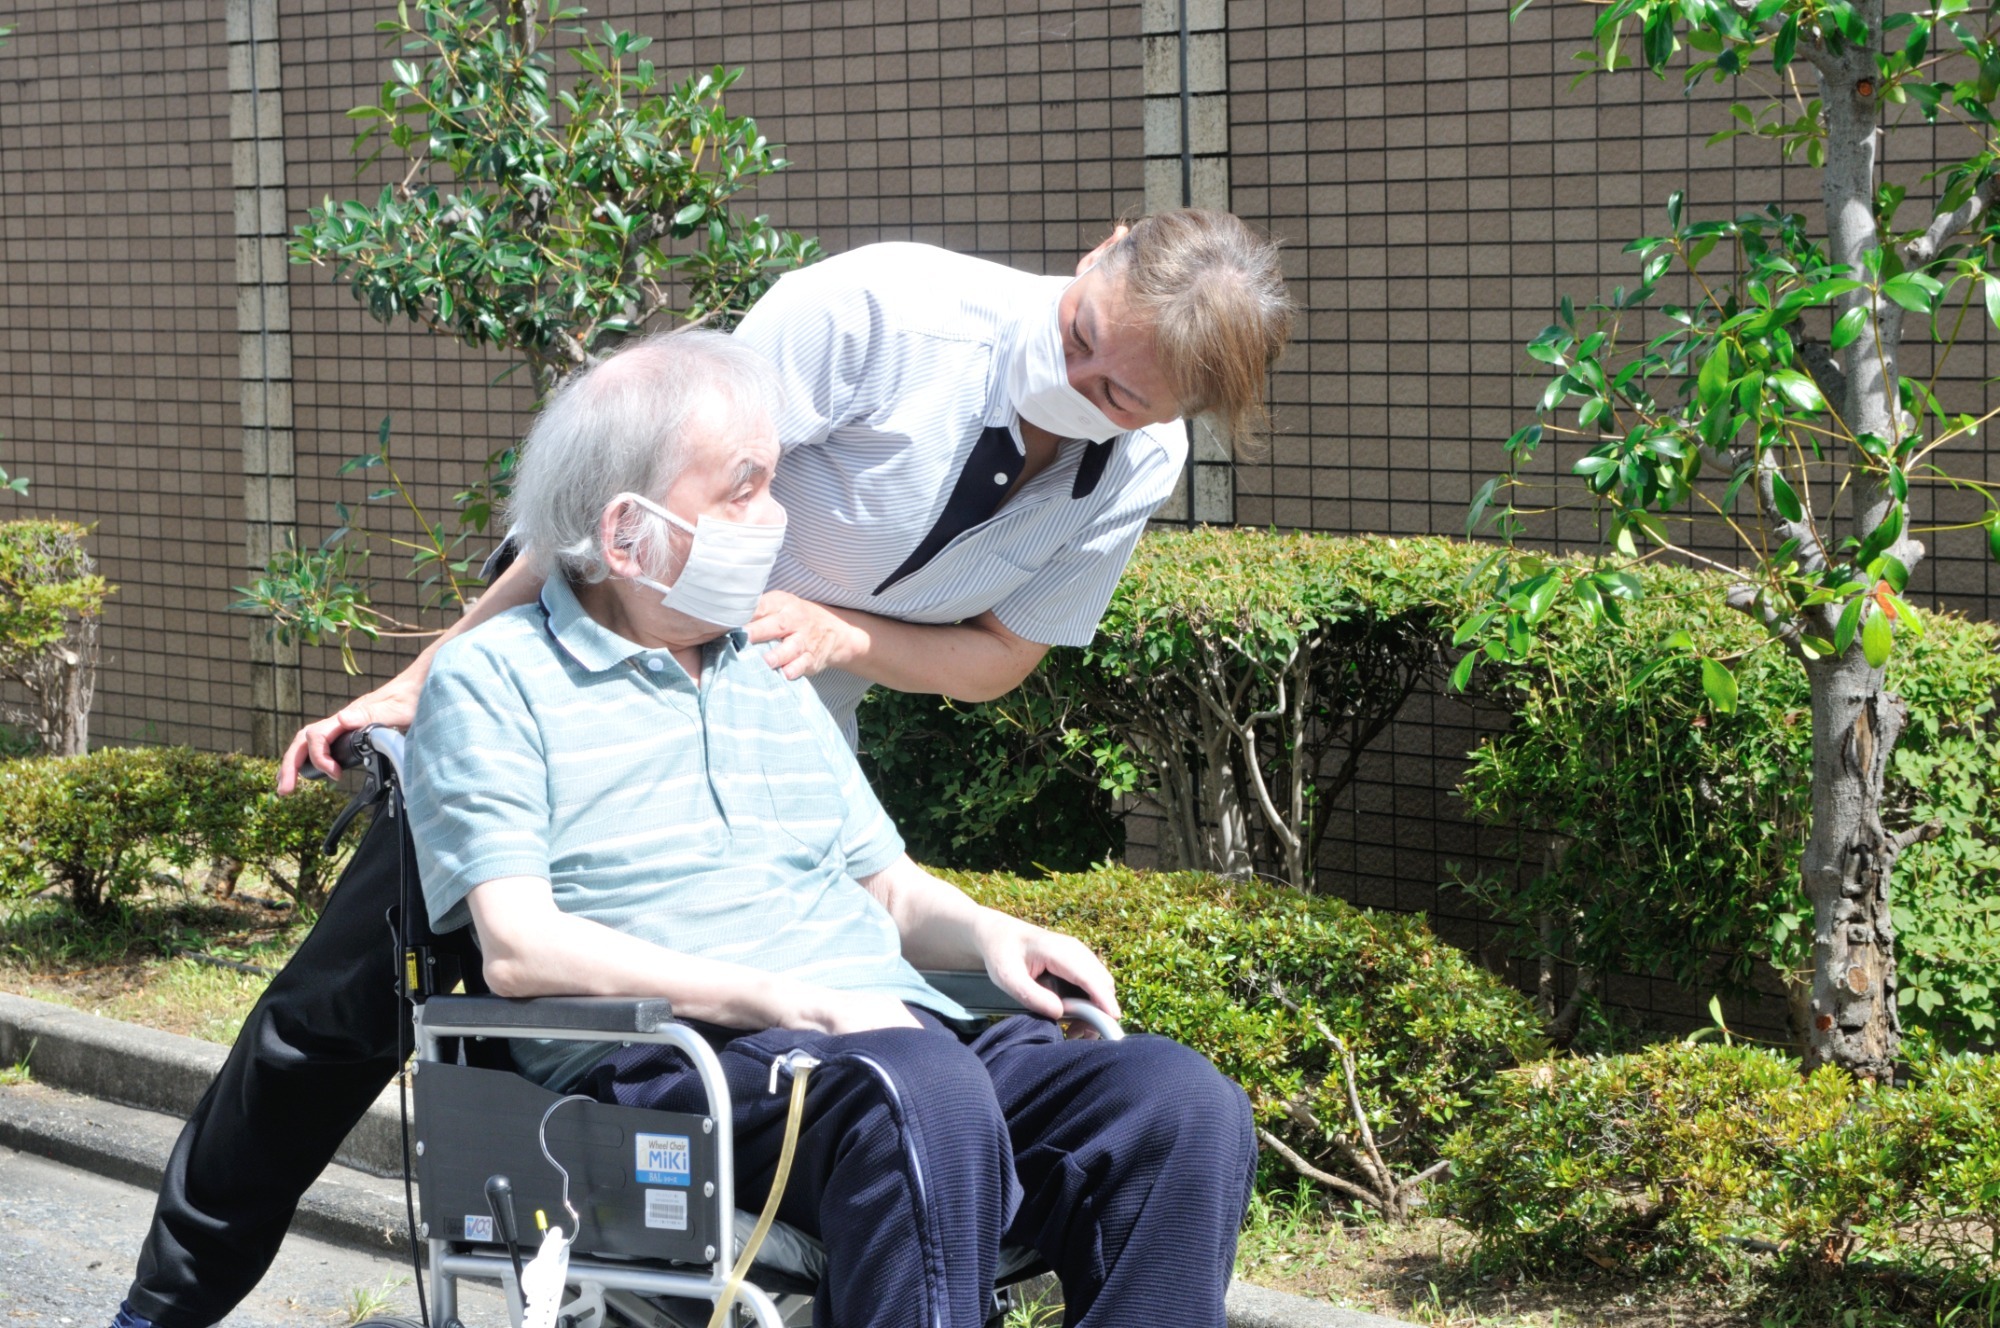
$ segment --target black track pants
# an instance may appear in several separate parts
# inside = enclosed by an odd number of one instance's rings
[[[408,1007],[400,992],[396,917],[405,883],[415,897],[416,872],[402,818],[378,811],[314,928],[253,1009],[220,1073],[192,1113],[173,1150],[128,1300],[134,1310],[164,1328],[206,1328],[226,1316],[258,1283],[275,1257],[299,1200],[394,1075],[410,1042]],[[437,973],[447,989],[456,974]]]

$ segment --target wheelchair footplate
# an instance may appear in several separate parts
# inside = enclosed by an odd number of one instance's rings
[[[716,1191],[718,1148],[713,1119],[695,1115],[570,1100],[549,1115],[545,1130],[548,1151],[569,1173],[568,1195],[580,1218],[575,1249],[598,1255],[701,1264],[712,1259],[718,1241]],[[540,1209],[551,1225],[567,1225],[561,1177],[542,1154],[543,1117],[562,1097],[510,1072],[429,1060],[415,1077],[416,1117],[422,1132],[415,1149],[423,1221],[429,1238],[500,1248],[502,1241],[486,1197],[485,1182],[496,1174],[509,1177],[524,1239],[533,1241],[533,1214]]]

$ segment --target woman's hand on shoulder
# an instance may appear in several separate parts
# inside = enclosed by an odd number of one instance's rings
[[[765,654],[766,662],[792,680],[813,676],[827,669],[844,667],[867,648],[867,634],[824,606],[783,591],[765,591],[747,628],[751,644],[774,642]]]

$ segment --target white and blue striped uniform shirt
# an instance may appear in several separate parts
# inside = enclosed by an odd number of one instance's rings
[[[803,682],[788,682],[734,632],[706,646],[698,689],[669,651],[642,648],[590,619],[560,576],[549,579],[539,603],[512,609],[444,647],[431,669],[409,737],[408,806],[428,912],[440,930],[466,923],[466,895],[485,881],[521,875],[549,880],[558,908],[676,951],[790,976],[836,989],[885,993],[959,1019],[963,1008],[930,987],[904,958],[894,919],[857,881],[894,863],[904,846],[826,712]],[[542,1083],[565,1087],[603,1055],[602,1043],[515,1043],[519,1068]]]
[[[786,398],[777,428],[784,451],[772,488],[789,513],[788,535],[769,584],[811,600],[921,623],[954,623],[990,610],[1019,637],[1049,645],[1087,645],[1148,518],[1173,491],[1187,452],[1180,422],[1134,431],[1103,444],[1065,443],[1054,462],[994,512],[990,495],[1005,492],[1022,468],[1021,449],[1008,432],[1016,417],[1000,368],[1014,336],[1047,315],[1051,292],[1068,278],[1038,276],[922,244],[887,243],[867,246],[786,275],[756,304],[736,331],[779,367]],[[812,681],[851,744],[855,709],[869,684],[842,671],[826,671]],[[966,510],[982,515],[967,527],[952,518]]]

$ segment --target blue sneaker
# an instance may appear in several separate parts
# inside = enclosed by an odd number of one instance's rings
[[[122,1302],[111,1324],[111,1328],[154,1328],[152,1322],[133,1311],[128,1302]]]

